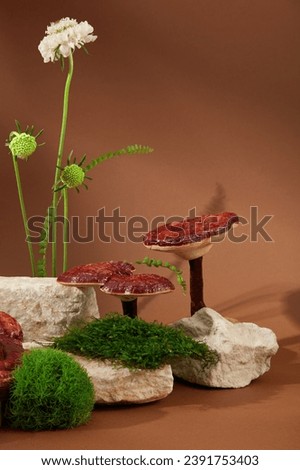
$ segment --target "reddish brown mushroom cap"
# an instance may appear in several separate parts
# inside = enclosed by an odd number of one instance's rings
[[[0,335],[0,401],[7,397],[10,385],[12,379],[11,374],[13,369],[21,362],[21,358],[24,351],[21,342],[12,339],[4,335]]]
[[[0,312],[0,401],[7,397],[8,392],[11,380],[11,372],[16,366],[20,362],[23,351],[22,341],[23,339],[23,334],[19,323],[12,317],[4,312]]]
[[[126,298],[126,296],[133,298],[141,296],[153,295],[163,293],[168,293],[174,290],[175,288],[171,281],[164,277],[153,274],[134,274],[130,276],[114,275],[102,286],[100,290],[105,293]]]
[[[16,365],[19,361],[20,358],[23,351],[23,346],[20,342],[3,335],[1,335],[0,338],[1,349],[0,356],[0,371],[9,371],[13,370]]]
[[[0,311],[0,337],[3,335],[15,340],[22,342],[23,340],[23,333],[20,325],[15,318],[14,318],[10,315],[4,312]]]
[[[111,261],[109,262],[101,262],[75,266],[58,276],[57,281],[62,284],[71,286],[75,286],[102,285],[114,274],[119,274],[125,276],[130,276],[135,269],[132,264],[126,262],[116,261],[118,262]]]
[[[230,229],[232,225],[239,222],[238,215],[230,211],[215,215],[211,214],[194,218],[190,218],[160,226],[146,234],[143,241],[145,246],[150,249],[161,251],[166,251],[173,252],[186,259],[194,259],[208,252],[212,245],[211,238],[221,235]]]
[[[148,246],[152,245],[167,246],[180,246],[194,243],[228,231],[233,224],[238,222],[238,217],[235,213],[229,212],[223,212],[225,213],[214,215],[210,214],[201,216],[194,218],[188,218],[183,220],[160,226],[146,234],[144,238],[144,245]]]

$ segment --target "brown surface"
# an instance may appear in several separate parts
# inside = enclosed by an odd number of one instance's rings
[[[29,214],[44,214],[49,201],[55,162],[64,77],[57,64],[43,64],[37,46],[49,22],[68,15],[92,23],[99,38],[89,48],[90,56],[76,52],[66,150],[80,156],[86,152],[89,157],[133,143],[150,144],[156,151],[149,156],[122,157],[106,162],[95,170],[88,191],[70,195],[72,213],[80,216],[80,233],[84,236],[84,216],[97,216],[97,210],[104,206],[109,216],[117,206],[127,218],[140,214],[150,221],[156,216],[187,216],[190,209],[196,207],[196,213],[233,211],[248,219],[252,206],[258,206],[258,220],[267,214],[275,215],[266,227],[274,242],[267,242],[261,237],[238,244],[227,241],[212,249],[204,259],[205,302],[226,315],[272,328],[282,344],[268,374],[242,390],[204,390],[177,383],[173,395],[159,403],[131,408],[97,409],[90,424],[72,431],[36,434],[0,431],[0,448],[125,448],[299,448],[299,337],[300,333],[299,244],[299,97],[300,3],[292,0],[213,1],[197,0],[167,0],[143,2],[132,0],[42,2],[32,0],[29,8],[17,0],[1,3],[1,142],[5,140],[15,119],[44,128],[46,145],[21,169]],[[0,221],[1,244],[0,249],[1,275],[30,275],[11,162],[4,147],[1,156]],[[70,263],[74,265],[114,259],[132,261],[148,255],[141,243],[103,243],[96,239],[86,244],[71,243]],[[172,295],[139,302],[139,310],[144,319],[171,322],[187,314],[189,301],[178,289]],[[118,300],[98,294],[101,312],[119,308]],[[188,279],[188,266],[163,253],[162,258],[181,265]],[[252,233],[248,223],[241,228],[248,234]],[[121,234],[126,235],[125,224],[121,224]]]

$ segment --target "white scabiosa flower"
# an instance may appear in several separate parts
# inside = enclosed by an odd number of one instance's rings
[[[60,19],[58,22],[52,23],[47,28],[45,37],[41,41],[38,48],[43,58],[45,63],[50,61],[53,62],[63,58],[69,57],[76,47],[79,48],[83,47],[86,43],[94,42],[98,36],[92,35],[94,29],[86,20],[79,23],[74,19],[66,18]]]

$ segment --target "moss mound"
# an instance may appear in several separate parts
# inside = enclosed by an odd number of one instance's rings
[[[117,314],[111,314],[101,319],[96,319],[80,328],[74,327],[62,337],[54,339],[54,347],[76,354],[91,358],[97,358],[114,360],[129,368],[155,369],[168,362],[175,357],[192,357],[201,361],[204,368],[214,364],[218,361],[217,353],[213,351],[204,343],[199,343],[184,334],[181,330],[157,323],[150,323],[138,318],[131,318]]]
[[[86,372],[77,362],[62,351],[50,349],[38,349],[24,354],[21,365],[15,369],[6,414],[8,425],[14,428],[33,431],[55,429],[71,428],[87,422],[90,417],[94,402],[94,391],[93,386]]]

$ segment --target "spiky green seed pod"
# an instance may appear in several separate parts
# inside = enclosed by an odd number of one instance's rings
[[[11,140],[8,145],[9,148],[13,156],[23,159],[26,159],[36,151],[37,145],[36,138],[33,136],[24,132],[20,133],[14,132]]]
[[[85,178],[85,172],[79,165],[75,164],[72,164],[65,167],[61,175],[61,181],[69,188],[75,188],[80,186],[83,182]]]

